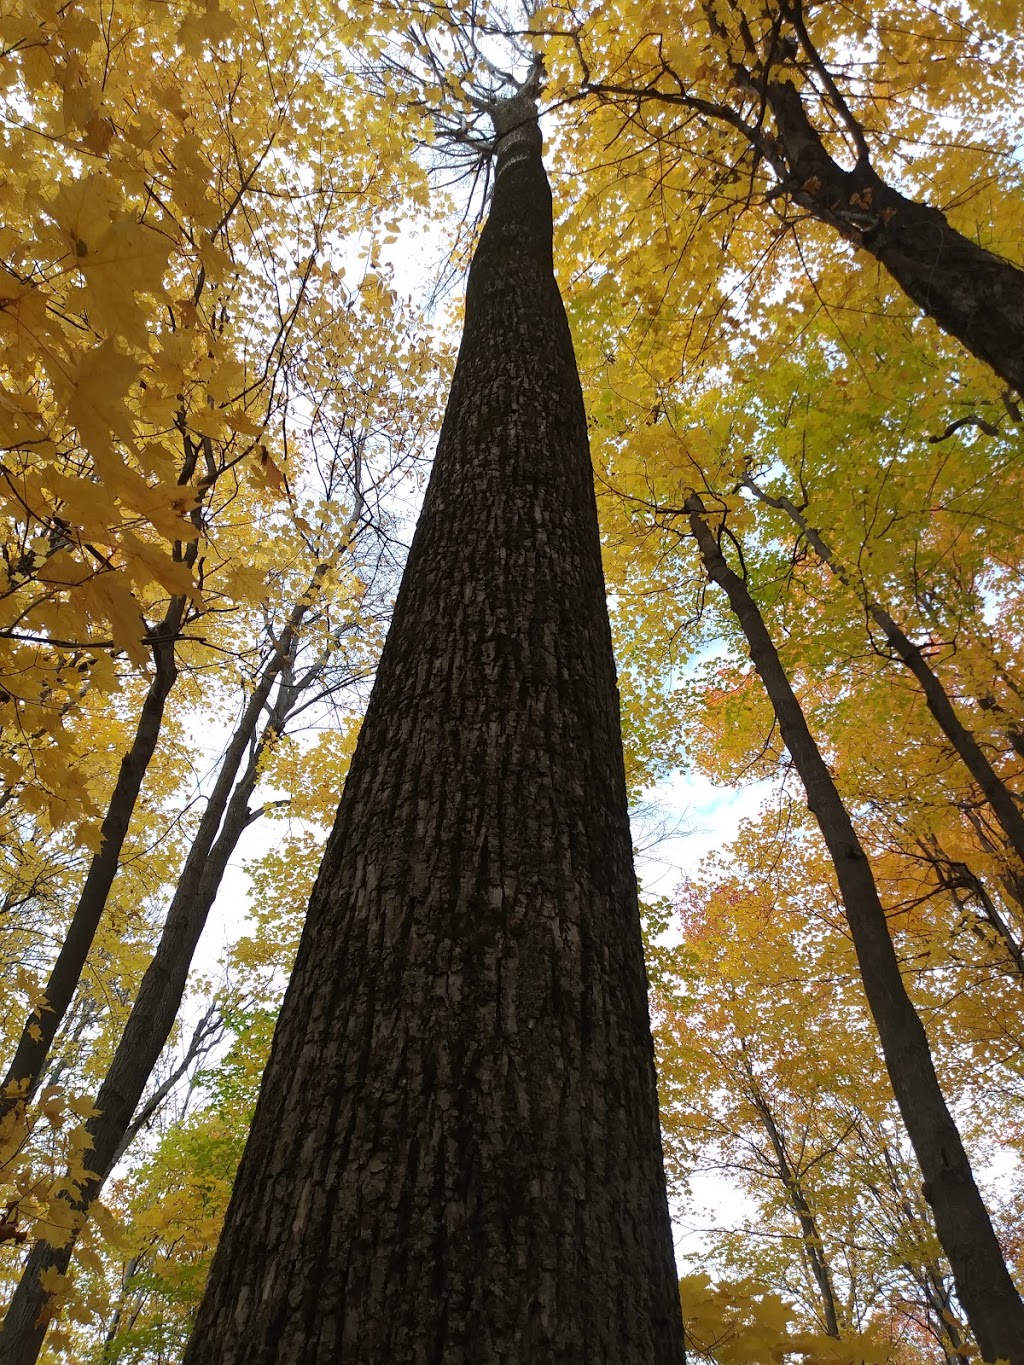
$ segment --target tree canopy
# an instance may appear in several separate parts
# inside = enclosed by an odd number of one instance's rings
[[[1024,40],[1014,4],[274,5],[267,0],[7,0],[0,14],[0,1259],[12,1293],[33,1245],[59,1248],[74,1237],[68,1273],[46,1268],[43,1360],[179,1361],[201,1295],[313,882],[373,677],[451,371],[459,281],[494,166],[481,94],[541,53],[546,71],[540,97],[555,202],[555,269],[568,311],[586,401],[632,792],[696,771],[726,788],[761,783],[761,811],[644,907],[667,1167],[679,1217],[726,1181],[743,1197],[720,1208],[679,1270],[689,1351],[718,1365],[794,1360],[965,1365],[976,1348],[902,1120],[857,970],[841,876],[810,810],[784,724],[751,659],[749,637],[708,567],[711,542],[759,617],[873,876],[903,988],[922,1026],[1008,1269],[1020,1284],[1024,1057]],[[230,924],[221,959],[200,955],[182,1004],[180,985],[145,1004],[167,961],[183,984],[210,913]],[[147,1039],[122,1121],[101,1135],[112,1068]]]

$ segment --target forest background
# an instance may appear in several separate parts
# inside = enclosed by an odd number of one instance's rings
[[[644,909],[668,1168],[676,1207],[687,1210],[696,1178],[711,1171],[743,1195],[705,1230],[696,1260],[680,1267],[688,1341],[696,1360],[965,1363],[973,1350],[870,1024],[834,872],[729,604],[711,583],[692,523],[693,495],[765,622],[870,858],[901,964],[1011,1267],[1023,1274],[1024,864],[1011,836],[1023,765],[1020,353],[1001,348],[996,312],[976,308],[987,343],[961,345],[883,271],[871,247],[889,211],[869,186],[837,198],[785,158],[799,142],[941,211],[965,237],[1020,266],[1023,50],[1014,4],[695,5],[555,5],[527,16],[473,6],[5,0],[0,15],[0,348],[0,512],[5,524],[0,600],[0,955],[4,1081],[0,1253],[6,1295],[35,1241],[77,1237],[70,1273],[47,1278],[54,1318],[44,1360],[168,1363],[179,1359],[217,1236],[318,857],[338,800],[450,377],[458,285],[486,188],[473,89],[523,52],[544,51],[547,158],[556,200],[556,266],[572,324],[587,401],[622,694],[628,774],[635,800],[680,771],[756,795],[756,812]],[[194,949],[244,835],[250,892],[247,919],[217,967],[188,975]],[[1009,798],[1006,819],[936,718],[935,686]],[[438,247],[436,301],[402,297],[410,235]],[[80,1230],[74,1198],[91,1179],[103,1189]]]

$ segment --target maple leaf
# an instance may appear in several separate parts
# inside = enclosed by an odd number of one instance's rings
[[[127,393],[137,377],[141,368],[139,362],[118,350],[114,341],[109,339],[80,354],[74,374],[75,389],[68,403],[68,415],[77,426],[82,441],[101,465],[114,454],[114,436],[133,444],[136,435],[134,419],[125,401]]]
[[[51,1299],[61,1297],[67,1288],[69,1278],[51,1266],[45,1268],[40,1274],[40,1283],[43,1290]]]
[[[147,295],[156,300],[164,299],[163,279],[171,244],[164,235],[149,225],[122,217],[95,241],[77,249],[76,263],[86,282],[86,304],[94,327],[112,337],[119,337],[141,348],[146,348],[152,323],[152,307],[139,296]]]

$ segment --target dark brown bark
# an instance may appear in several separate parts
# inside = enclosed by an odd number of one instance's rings
[[[809,808],[816,819],[834,865],[863,984],[899,1109],[923,1175],[925,1197],[933,1211],[937,1235],[952,1269],[959,1297],[986,1362],[1004,1359],[1011,1365],[1024,1365],[1024,1306],[1008,1272],[954,1120],[949,1113],[936,1075],[927,1036],[905,987],[874,877],[851,820],[812,735],[763,620],[742,578],[731,569],[711,528],[701,499],[694,493],[684,505],[707,572],[723,590],[747,640],[751,658],[772,703],[785,742],[805,788]]]
[[[307,594],[293,612],[232,737],[174,893],[156,951],[146,971],[108,1071],[96,1095],[95,1112],[85,1125],[93,1143],[86,1162],[91,1174],[71,1201],[81,1217],[79,1230],[120,1155],[149,1078],[173,1027],[195,949],[217,894],[226,866],[251,815],[247,803],[256,785],[260,760],[266,744],[279,734],[296,696],[288,671],[289,656],[310,601]],[[0,1330],[0,1360],[5,1365],[34,1365],[49,1323],[49,1298],[40,1280],[46,1270],[67,1271],[78,1232],[59,1248],[41,1240],[32,1248]],[[280,679],[279,691],[257,743],[253,738],[273,686]],[[247,750],[249,755],[241,777],[234,781]]]
[[[783,189],[796,202],[874,256],[900,286],[938,325],[984,362],[1016,391],[1024,391],[1024,271],[954,230],[939,209],[908,198],[882,180],[871,165],[861,136],[861,151],[853,170],[845,170],[830,156],[808,116],[801,95],[790,81],[769,82],[764,86],[764,97],[775,121],[774,155],[784,163]]]
[[[175,652],[175,637],[180,627],[185,599],[173,598],[153,641],[154,675],[147,692],[132,745],[122,759],[117,778],[100,831],[100,847],[92,859],[63,943],[45,987],[45,1005],[30,1014],[0,1090],[0,1123],[16,1109],[26,1107],[37,1090],[50,1047],[71,1005],[118,869],[121,852],[146,773],[159,739],[166,701],[178,674]]]
[[[658,1130],[653,1057],[625,795],[618,711],[584,411],[570,335],[553,274],[551,204],[534,116],[521,102],[501,139],[493,205],[469,276],[464,337],[434,469],[363,728],[317,885],[207,1293],[185,1358],[189,1365],[524,1365],[681,1365],[683,1344]]]
[[[859,593],[867,615],[879,627],[891,649],[918,682],[932,716],[980,789],[1018,862],[1024,871],[1024,817],[1013,794],[995,771],[973,734],[960,720],[947,693],[918,646],[913,643],[891,615],[862,588]],[[787,513],[821,560],[840,581],[849,586],[849,577],[818,530],[811,526],[802,512],[788,498],[769,495],[749,475],[743,482],[761,501]]]

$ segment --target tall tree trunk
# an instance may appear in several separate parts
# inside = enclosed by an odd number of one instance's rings
[[[375,1365],[521,1365],[526,1361],[596,1365],[681,1365],[683,1341],[666,1199],[615,686],[584,410],[569,331],[553,274],[551,205],[533,102],[525,92],[497,107],[499,146],[493,205],[470,273],[463,340],[435,465],[363,728],[317,885],[207,1292],[185,1360],[191,1365],[334,1365],[344,1359]]]
[[[52,1043],[73,999],[118,869],[122,849],[148,767],[158,743],[167,698],[178,676],[175,637],[180,627],[185,598],[173,598],[153,640],[154,674],[144,700],[133,742],[121,761],[118,776],[100,830],[100,845],[93,857],[66,934],[45,988],[45,1002],[30,1013],[0,1090],[0,1123],[16,1111],[23,1112],[36,1092]]]
[[[942,1095],[924,1028],[907,993],[871,869],[850,818],[814,739],[759,611],[742,578],[731,569],[706,518],[706,508],[695,493],[684,505],[708,575],[723,589],[747,639],[751,658],[766,690],[834,866],[864,986],[894,1093],[925,1181],[924,1194],[934,1213],[937,1234],[951,1266],[959,1297],[985,1360],[1024,1365],[1024,1306],[1008,1272],[956,1126]]]
[[[863,583],[858,592],[867,614],[881,630],[892,650],[918,682],[932,716],[979,787],[1017,860],[1020,868],[1024,872],[1024,817],[1014,795],[995,771],[972,732],[961,722],[940,680],[928,663],[919,647],[913,643],[895,620],[868,592]],[[849,576],[825,540],[789,498],[771,496],[747,474],[742,483],[762,502],[785,512],[799,529],[820,559],[840,582],[850,587]]]
[[[871,164],[862,132],[854,131],[860,154],[852,171],[834,162],[809,118],[801,95],[790,81],[768,81],[763,94],[775,120],[774,154],[784,162],[783,189],[800,205],[853,241],[876,259],[904,291],[937,324],[988,365],[1013,389],[1024,393],[1024,271],[956,231],[938,208],[910,199],[881,179]]]
[[[785,1139],[777,1124],[768,1101],[757,1084],[748,1060],[746,1066],[749,1079],[748,1095],[761,1120],[775,1156],[775,1171],[784,1188],[791,1208],[798,1220],[801,1232],[801,1249],[817,1288],[826,1335],[839,1339],[841,1335],[840,1323],[844,1316],[836,1297],[829,1263],[813,1209],[804,1190],[801,1178],[790,1162]]]
[[[949,894],[954,904],[966,921],[973,921],[975,932],[984,942],[988,936],[980,925],[987,924],[1006,953],[1020,979],[1024,983],[1024,946],[1019,942],[981,878],[965,863],[947,856],[935,835],[919,841],[923,856],[933,868],[939,885]],[[962,892],[968,895],[981,906],[981,921],[965,902]]]
[[[65,938],[45,988],[45,1003],[30,1014],[0,1090],[0,1127],[7,1118],[15,1125],[36,1092],[54,1038],[72,1002],[119,866],[122,849],[148,767],[159,739],[167,699],[178,677],[176,643],[186,610],[186,597],[172,596],[161,621],[147,635],[153,651],[154,675],[144,701],[134,740],[121,762],[117,779],[100,831],[100,847],[93,857]],[[174,544],[173,558],[191,570],[196,563],[203,524],[203,501],[200,497],[190,514],[196,538]],[[196,469],[200,449],[185,435],[183,464],[178,480],[179,487],[189,485]],[[213,485],[213,476],[206,481],[204,493]]]
[[[5,1365],[34,1365],[49,1323],[51,1298],[44,1286],[46,1272],[66,1273],[77,1237],[116,1160],[123,1153],[123,1142],[178,1012],[195,949],[218,892],[227,864],[252,816],[247,804],[257,781],[259,765],[266,744],[279,734],[296,696],[288,671],[289,657],[311,597],[306,594],[294,610],[233,735],[171,901],[159,943],[143,978],[109,1069],[95,1097],[95,1112],[86,1125],[92,1142],[87,1161],[89,1176],[77,1184],[69,1171],[69,1199],[77,1215],[73,1230],[62,1245],[54,1246],[44,1239],[35,1242],[0,1328],[0,1360]],[[255,731],[276,679],[281,686],[258,742],[254,743]],[[241,778],[234,782],[247,748],[250,754]],[[314,589],[322,575],[318,569]]]

